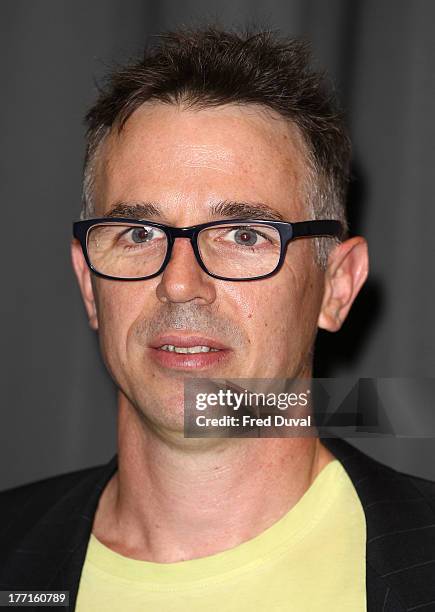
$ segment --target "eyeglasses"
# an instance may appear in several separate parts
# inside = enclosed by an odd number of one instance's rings
[[[107,279],[132,280],[143,280],[152,278],[161,274],[170,260],[175,238],[189,238],[198,263],[206,273],[215,278],[232,281],[245,281],[269,277],[280,269],[283,263],[288,243],[299,238],[320,236],[341,237],[343,230],[341,223],[335,220],[315,220],[294,223],[264,220],[220,220],[188,227],[175,227],[153,222],[114,217],[78,221],[73,224],[73,236],[79,240],[88,266],[96,274]]]

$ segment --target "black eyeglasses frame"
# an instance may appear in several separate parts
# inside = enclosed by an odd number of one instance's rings
[[[119,217],[104,217],[77,221],[73,223],[73,236],[80,242],[85,260],[90,270],[97,276],[111,280],[137,281],[151,279],[161,274],[170,260],[174,243],[176,238],[189,238],[197,261],[204,272],[213,278],[229,281],[247,281],[267,278],[277,273],[283,264],[288,244],[292,241],[300,238],[313,237],[336,237],[340,239],[343,234],[343,225],[338,220],[312,220],[292,223],[292,222],[258,219],[228,219],[209,222],[187,227],[174,227],[151,221]],[[277,229],[281,239],[279,260],[274,270],[267,274],[255,277],[232,278],[215,275],[209,271],[202,260],[197,240],[199,233],[203,230],[215,226],[236,224],[240,223],[248,225],[268,225]],[[88,234],[92,226],[103,224],[128,224],[141,226],[145,225],[157,228],[165,232],[168,241],[167,252],[164,260],[158,271],[151,275],[134,278],[114,277],[100,272],[94,268],[88,256],[87,241]]]

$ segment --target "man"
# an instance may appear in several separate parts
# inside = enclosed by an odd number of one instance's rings
[[[344,238],[345,220],[344,204],[350,155],[346,131],[321,77],[310,70],[305,46],[297,41],[282,41],[265,32],[250,36],[210,29],[169,33],[143,59],[116,72],[89,115],[82,221],[75,224],[71,256],[91,327],[98,332],[103,359],[119,391],[118,454],[105,466],[84,470],[4,492],[2,499],[1,590],[68,590],[72,610],[435,610],[435,489],[432,483],[397,473],[370,459],[343,442],[312,437],[190,438],[184,435],[184,386],[191,378],[248,379],[310,379],[316,329],[339,330],[368,273],[367,243],[362,237]]]

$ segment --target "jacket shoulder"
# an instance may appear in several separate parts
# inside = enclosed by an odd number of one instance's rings
[[[366,493],[363,497],[367,505],[371,505],[372,503],[381,499],[386,501],[391,500],[391,502],[408,499],[418,499],[435,513],[435,481],[424,478],[397,470],[378,461],[364,454],[364,465],[361,459],[362,453],[359,452],[354,465],[353,462],[353,457],[349,457],[349,461],[346,466],[352,471],[354,478],[357,476],[355,484],[360,491]],[[362,468],[360,472],[355,472],[355,464],[357,464],[358,468]],[[363,478],[366,477],[367,481]]]
[[[1,491],[0,496],[0,541],[3,545],[6,540],[13,540],[15,535],[19,537],[32,528],[44,515],[51,508],[63,497],[71,491],[79,484],[90,476],[99,472],[102,466],[95,466],[50,477]]]

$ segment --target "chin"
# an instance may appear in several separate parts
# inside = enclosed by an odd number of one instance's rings
[[[163,398],[154,397],[153,399],[148,398],[144,401],[138,402],[138,410],[142,416],[146,425],[151,428],[166,429],[183,433],[184,429],[184,398],[178,396],[166,396]]]

